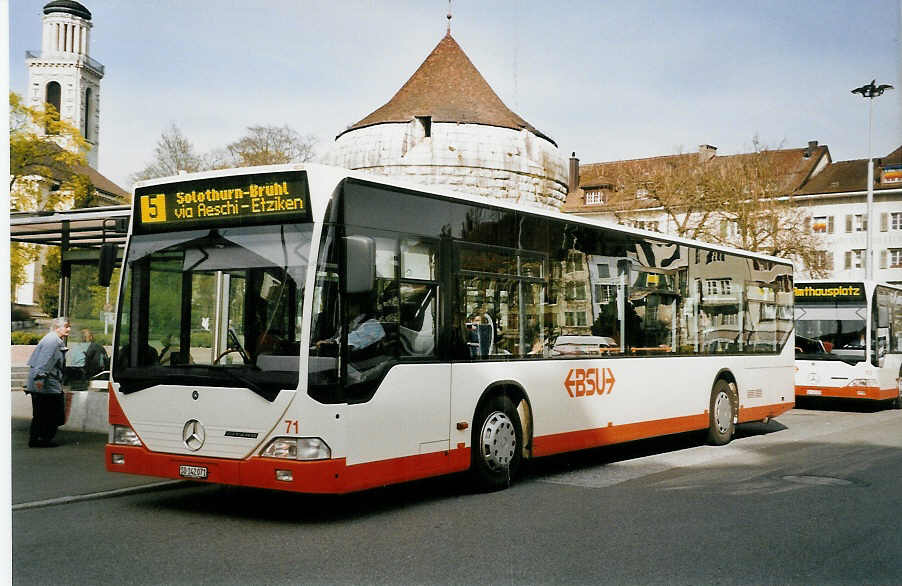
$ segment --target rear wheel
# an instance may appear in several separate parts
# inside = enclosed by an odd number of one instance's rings
[[[472,458],[471,469],[476,483],[481,489],[496,490],[509,486],[520,465],[522,457],[522,426],[514,405],[508,396],[494,396],[478,409],[474,421],[472,436]]]
[[[713,445],[723,445],[729,443],[735,430],[733,395],[730,383],[723,379],[719,379],[715,383],[711,395],[709,409],[709,419],[708,442]]]

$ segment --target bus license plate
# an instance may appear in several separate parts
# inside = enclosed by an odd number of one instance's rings
[[[179,465],[179,473],[181,477],[195,479],[206,479],[208,475],[208,471],[206,467],[185,465]]]

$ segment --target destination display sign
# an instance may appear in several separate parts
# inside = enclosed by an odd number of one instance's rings
[[[271,174],[243,175],[189,181],[139,188],[135,193],[134,222],[136,232],[153,232],[209,225],[228,225],[277,221],[309,221],[309,195],[305,172],[290,172]]]
[[[809,284],[796,282],[794,289],[794,297],[797,302],[815,302],[822,301],[826,302],[847,301],[866,301],[866,296],[863,284],[859,282],[825,283],[815,283]]]

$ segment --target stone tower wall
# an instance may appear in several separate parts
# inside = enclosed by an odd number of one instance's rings
[[[324,159],[325,163],[424,184],[440,186],[470,194],[503,200],[518,204],[558,210],[564,202],[567,190],[567,167],[557,148],[550,142],[528,131],[474,124],[442,123],[425,124],[419,118],[407,123],[384,123],[356,129],[340,136]]]

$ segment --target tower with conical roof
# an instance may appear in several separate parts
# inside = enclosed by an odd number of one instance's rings
[[[96,169],[98,162],[100,84],[105,67],[90,57],[90,33],[92,26],[92,14],[81,4],[73,0],[53,0],[43,7],[41,52],[27,51],[28,84],[24,98],[30,106],[41,107],[45,103],[51,103],[63,118],[78,128],[91,147],[86,154],[89,165]]]
[[[567,174],[564,162],[554,141],[508,108],[499,98],[453,38],[449,31],[410,78],[388,102],[339,134],[324,162],[345,167],[414,181],[523,204],[556,209],[564,203],[567,189]]]

